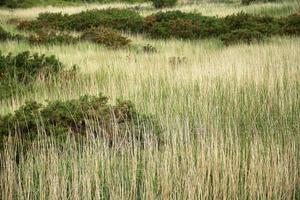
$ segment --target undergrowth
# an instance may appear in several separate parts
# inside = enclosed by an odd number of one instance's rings
[[[139,145],[143,145],[148,141],[160,142],[160,134],[161,130],[153,115],[138,112],[132,102],[124,100],[118,100],[115,106],[108,104],[108,98],[100,94],[97,96],[82,96],[78,99],[63,101],[59,100],[53,101],[49,101],[46,105],[33,101],[27,102],[12,114],[0,116],[0,134],[3,140],[8,136],[21,138],[22,140],[29,141],[33,140],[42,134],[55,137],[58,141],[62,141],[68,136],[74,136],[78,139],[87,137],[92,138],[103,138],[110,145],[114,145],[113,141],[119,145],[124,144],[127,142],[137,141]]]

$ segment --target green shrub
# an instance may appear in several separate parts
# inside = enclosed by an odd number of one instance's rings
[[[300,14],[296,13],[287,17],[282,18],[281,20],[283,25],[281,31],[279,31],[283,34],[288,35],[300,35]]]
[[[106,27],[125,31],[138,32],[142,31],[143,19],[135,10],[112,8],[108,9],[96,10],[98,9],[84,11],[74,14],[70,15],[58,13],[44,13],[40,14],[36,20],[31,21],[27,21],[21,22],[18,26],[19,29],[36,30],[43,29],[47,29],[70,30],[83,31],[88,29],[92,27]]]
[[[169,11],[165,12],[160,12],[149,16],[145,18],[144,26],[144,30],[152,37],[157,38],[171,38],[171,37],[187,39],[193,39],[211,37],[217,36],[223,33],[224,28],[216,17],[211,17],[203,16],[197,13],[184,13],[180,11]]]
[[[104,10],[90,10],[71,15],[63,15],[60,13],[46,13],[40,14],[36,20],[30,21],[23,21],[17,26],[22,29],[38,30],[43,29],[50,29],[69,30],[84,31],[94,27],[100,27],[111,28],[116,30],[129,31],[139,33],[144,33],[154,38],[171,38],[194,39],[218,37],[225,34],[230,34],[236,30],[252,30],[260,33],[264,36],[270,36],[278,34],[295,35],[299,35],[299,24],[300,18],[299,14],[292,15],[284,18],[279,18],[249,14],[242,12],[221,18],[218,17],[204,16],[198,13],[186,13],[179,11],[175,11],[159,12],[143,18],[135,11],[128,9],[108,9]]]
[[[280,28],[280,25],[279,20],[273,17],[267,16],[262,16],[244,13],[245,12],[241,12],[239,13],[230,15],[225,17],[221,20],[222,22],[225,26],[227,30],[225,31],[228,33],[234,30],[244,29],[253,30],[261,33],[265,35],[269,35],[276,34]]]
[[[157,8],[173,7],[174,6],[177,4],[177,0],[151,0],[153,4],[154,7]]]
[[[37,33],[37,34],[29,36],[28,41],[32,44],[36,45],[45,44],[73,44],[78,42],[80,38],[76,37],[75,37],[67,33],[58,33],[54,31],[50,31],[44,32],[46,31],[41,31]]]
[[[13,40],[24,40],[25,38],[25,37],[19,34],[12,34],[6,31],[0,26],[0,41]]]
[[[83,32],[81,39],[84,40],[91,41],[98,44],[105,45],[106,47],[113,48],[118,48],[131,46],[130,45],[131,40],[123,36],[119,33],[109,28],[99,27],[97,28],[91,28]]]
[[[63,72],[64,66],[60,61],[53,56],[40,55],[36,54],[31,54],[27,50],[14,56],[10,53],[7,55],[3,55],[0,51],[0,99],[7,98],[13,94],[17,92],[21,92],[30,88],[32,83],[38,80],[42,81],[46,80],[50,80],[54,78],[59,78],[59,75]],[[73,67],[73,69],[68,71],[64,71],[63,74],[68,73],[74,74],[76,70],[76,67]]]
[[[256,0],[241,0],[242,5],[251,5],[249,4],[255,1]]]
[[[146,115],[138,112],[132,102],[118,100],[116,105],[113,106],[108,104],[107,97],[101,95],[97,96],[83,96],[78,99],[76,99],[65,101],[50,101],[47,105],[43,105],[34,101],[27,102],[12,114],[5,115],[0,117],[0,136],[8,136],[10,132],[11,136],[18,136],[25,139],[34,139],[41,130],[47,135],[52,135],[58,138],[62,138],[70,134],[76,136],[85,136],[100,137],[104,138],[111,143],[117,140],[130,140],[135,139],[143,143],[146,139],[146,137],[152,138],[156,140],[160,140],[160,128],[156,121],[152,115]]]
[[[253,30],[243,29],[239,29],[237,30],[232,31],[229,33],[225,34],[220,37],[222,42],[227,46],[232,44],[243,43],[249,44],[255,42],[259,42],[263,41],[264,37],[261,33]]]
[[[10,34],[6,31],[0,26],[0,41],[4,41],[11,38],[11,34]]]

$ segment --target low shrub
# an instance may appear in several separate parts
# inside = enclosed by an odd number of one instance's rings
[[[216,17],[211,17],[203,16],[197,13],[184,13],[180,11],[169,11],[165,12],[160,12],[149,16],[145,18],[144,27],[145,32],[147,32],[151,37],[156,38],[171,38],[171,37],[187,39],[196,39],[201,38],[212,37],[217,36],[223,33],[224,28]]]
[[[292,15],[289,15],[291,16],[281,18],[281,21],[283,25],[280,31],[281,34],[290,35],[300,35],[300,14],[296,13]]]
[[[19,24],[17,28],[21,29],[33,30],[46,29],[71,30],[82,31],[86,30],[92,27],[105,27],[112,28],[118,30],[136,32],[141,32],[143,23],[143,18],[135,11],[128,9],[123,9],[112,8],[108,9],[96,10],[98,9],[84,11],[74,14],[70,15],[58,13],[44,13],[40,14],[36,20],[30,21],[24,21]]]
[[[30,88],[32,83],[38,80],[43,81],[47,80],[51,80],[54,78],[59,78],[59,74],[63,72],[64,66],[54,55],[50,56],[34,54],[30,54],[29,50],[18,54],[14,56],[13,54],[4,55],[0,51],[0,99],[7,98],[13,94],[17,92],[21,92]],[[68,73],[74,74],[76,70],[75,65],[72,70],[64,71],[64,74],[70,72]]]
[[[139,113],[132,102],[118,100],[115,106],[108,104],[107,97],[100,94],[99,96],[83,96],[78,99],[63,101],[49,101],[46,106],[34,101],[27,102],[12,114],[5,115],[0,117],[0,136],[6,136],[10,135],[20,137],[24,139],[35,139],[39,132],[43,132],[47,135],[51,135],[60,139],[66,137],[67,135],[100,137],[104,138],[111,144],[117,141],[128,141],[135,139],[143,144],[148,137],[156,140],[160,140],[160,129],[158,124],[153,116]]]
[[[245,12],[241,12],[239,13],[230,15],[225,17],[221,19],[222,22],[226,28],[225,33],[228,33],[235,30],[244,29],[253,30],[261,33],[267,36],[275,34],[277,34],[279,29],[280,29],[281,23],[280,25],[280,20],[276,18],[268,16],[262,16],[244,13]]]
[[[173,7],[174,6],[177,4],[177,0],[151,0],[153,4],[154,7],[157,8]]]
[[[241,0],[241,4],[244,5],[251,5],[249,4],[255,1],[256,0]]]
[[[10,34],[6,31],[0,26],[0,41],[4,41],[11,38],[12,37],[11,34]]]
[[[118,48],[131,46],[130,45],[131,40],[123,36],[119,33],[109,28],[99,27],[97,28],[91,28],[83,32],[83,33],[81,37],[82,40],[92,41],[92,42],[103,45],[110,48]]]
[[[29,36],[28,41],[32,44],[36,45],[45,44],[73,44],[78,42],[80,38],[76,37],[75,37],[67,33],[58,33],[54,31],[50,31],[44,32],[46,31],[41,31],[37,33]]]
[[[144,33],[153,38],[161,38],[165,39],[170,38],[195,39],[218,37],[225,34],[231,34],[231,32],[242,30],[251,30],[259,33],[266,37],[278,34],[293,35],[298,35],[300,31],[299,25],[300,15],[296,14],[286,17],[278,18],[274,17],[249,14],[242,12],[224,17],[220,17],[204,16],[198,13],[186,13],[179,11],[173,11],[159,12],[148,16],[144,18],[140,16],[137,12],[129,9],[115,9],[97,10],[90,10],[71,15],[64,15],[60,13],[46,13],[40,14],[36,20],[30,21],[24,21],[18,24],[19,28],[35,30],[44,29],[74,30],[79,31],[85,31],[93,27],[98,28],[100,27],[111,28],[115,30],[129,31],[137,33]]]
[[[253,30],[243,29],[237,29],[239,30],[230,31],[232,32],[222,35],[220,38],[224,45],[228,46],[228,45],[240,43],[244,43],[249,44],[255,42],[260,42],[264,40],[264,35],[259,32]]]
[[[6,31],[0,26],[0,41],[14,40],[21,41],[19,40],[24,40],[25,38],[25,37],[19,34],[12,34]]]

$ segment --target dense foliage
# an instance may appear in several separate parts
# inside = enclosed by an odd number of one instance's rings
[[[7,55],[3,55],[0,51],[0,99],[9,97],[15,93],[20,92],[29,88],[32,83],[39,80],[50,80],[60,75],[64,69],[64,65],[54,56],[48,56],[44,55],[32,54],[27,51],[20,53],[16,55],[10,53]],[[65,71],[64,74],[69,73],[73,74],[76,70],[76,67],[69,71]]]
[[[105,45],[106,47],[113,48],[128,47],[130,44],[131,40],[123,36],[119,33],[109,28],[99,27],[97,28],[91,28],[87,30],[84,31],[81,37],[82,40],[86,40],[91,41],[95,43]]]
[[[171,38],[196,39],[203,38],[220,37],[227,44],[232,44],[236,41],[244,41],[248,42],[260,40],[264,37],[280,34],[285,35],[299,35],[300,31],[300,15],[296,14],[285,17],[278,18],[267,16],[263,16],[243,13],[243,12],[227,16],[222,18],[203,16],[198,13],[186,13],[179,11],[169,11],[165,12],[159,12],[146,17],[144,21],[144,31],[150,36],[154,38]]]
[[[79,3],[106,3],[121,2],[118,0],[45,0],[47,1],[43,0],[0,0],[0,6],[4,6],[10,8],[27,8],[37,6],[46,6],[50,5],[55,6],[76,5]],[[144,0],[122,0],[123,2],[132,3],[145,2]]]
[[[263,41],[264,37],[260,32],[255,31],[251,31],[247,29],[237,29],[239,30],[235,30],[229,33],[227,33],[221,36],[221,38],[220,38],[223,43],[228,46],[229,45],[239,43],[244,43],[249,44],[253,42],[259,42]]]
[[[36,20],[30,21],[26,21],[19,23],[18,27],[22,29],[36,30],[43,29],[51,29],[85,31],[93,27],[100,27],[111,28],[117,30],[144,33],[153,38],[161,38],[165,39],[170,38],[193,39],[210,38],[220,38],[228,44],[235,43],[234,41],[246,41],[240,38],[243,35],[236,33],[246,33],[248,38],[256,38],[255,40],[261,40],[258,38],[268,37],[274,35],[300,35],[300,14],[295,14],[285,17],[277,18],[275,17],[249,14],[242,12],[223,17],[204,16],[198,13],[187,13],[179,11],[173,11],[159,12],[148,16],[144,18],[134,11],[127,9],[107,9],[105,10],[91,10],[71,15],[63,15],[60,13],[46,13],[40,14]],[[233,42],[229,41],[223,38],[231,38]],[[247,38],[247,42],[254,40]],[[113,33],[112,37],[117,34]]]
[[[159,8],[172,7],[176,5],[177,1],[178,0],[151,0],[153,4],[153,5],[155,8]]]
[[[83,11],[79,13],[68,15],[69,14],[53,13],[44,13],[40,14],[36,20],[30,22],[26,21],[20,23],[18,27],[21,29],[38,30],[41,28],[45,29],[49,29],[70,30],[83,31],[88,29],[92,27],[107,27],[119,30],[135,32],[140,32],[142,29],[143,19],[136,11],[125,9],[111,8],[107,9],[97,10],[98,9]]]
[[[152,115],[147,115],[139,113],[132,102],[118,100],[114,106],[108,104],[108,98],[102,95],[97,96],[83,96],[78,99],[63,101],[50,101],[47,105],[43,105],[34,101],[27,102],[12,114],[0,116],[0,136],[8,136],[10,133],[16,136],[27,139],[33,139],[40,133],[44,133],[47,135],[52,135],[58,138],[63,138],[70,134],[76,136],[83,136],[102,137],[111,143],[113,141],[126,141],[134,139],[143,143],[147,138],[157,140],[159,139],[160,128]],[[152,130],[152,132],[146,132],[142,130]]]
[[[0,26],[0,41],[13,40],[20,40],[24,38],[20,35],[18,34],[16,34],[14,35],[10,33],[3,29],[4,28]]]
[[[8,39],[12,36],[0,26],[0,40],[3,41]]]
[[[192,39],[198,38],[213,37],[219,35],[223,29],[222,25],[216,17],[211,17],[203,16],[198,13],[186,13],[179,11],[169,11],[165,12],[159,12],[155,14],[145,17],[144,28],[145,32],[149,34],[152,38],[168,38],[173,37],[177,38]]]

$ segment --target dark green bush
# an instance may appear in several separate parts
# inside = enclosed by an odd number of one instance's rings
[[[63,15],[60,13],[47,13],[41,14],[35,21],[26,21],[19,23],[18,27],[20,28],[33,30],[46,29],[73,30],[84,31],[94,27],[100,27],[111,28],[117,30],[145,33],[151,37],[156,38],[170,38],[195,39],[217,37],[226,34],[230,34],[235,31],[244,30],[250,30],[261,34],[266,37],[278,34],[295,35],[299,35],[299,25],[300,17],[298,13],[287,17],[279,18],[249,14],[242,12],[221,18],[218,17],[204,16],[198,13],[186,13],[179,11],[175,11],[159,12],[143,18],[137,12],[127,9],[107,9],[105,10],[90,10],[71,15]]]
[[[269,35],[276,34],[280,28],[280,24],[279,19],[277,19],[273,17],[266,16],[262,16],[244,13],[245,12],[241,12],[239,13],[227,16],[222,19],[221,20],[224,25],[225,25],[226,29],[226,33],[228,33],[234,30],[244,29],[253,30],[261,33],[265,35]]]
[[[83,31],[88,29],[92,27],[106,27],[125,31],[138,32],[142,31],[143,19],[135,10],[112,8],[108,9],[96,10],[98,9],[84,11],[74,14],[70,15],[58,13],[44,13],[40,14],[36,20],[30,21],[26,21],[22,22],[17,26],[21,29],[34,30],[45,29],[49,29],[70,30]]]
[[[245,29],[238,29],[225,34],[220,37],[222,42],[227,46],[232,44],[243,43],[249,44],[255,42],[259,42],[263,41],[264,37],[261,33],[256,31]]]
[[[281,31],[282,34],[289,35],[300,35],[300,14],[296,13],[287,17],[282,18],[281,21],[283,25]]]
[[[0,0],[0,6],[5,6],[11,8],[28,8],[36,6],[40,7],[43,6],[50,6],[48,5],[57,6],[63,6],[74,5],[78,5],[78,3],[106,3],[121,2],[118,0]],[[134,3],[138,3],[147,2],[144,0],[122,0],[122,2]]]
[[[36,45],[45,44],[73,44],[78,42],[80,38],[76,37],[75,37],[67,33],[58,33],[54,31],[50,31],[44,32],[46,31],[40,31],[33,35],[30,35],[28,39],[28,41],[32,44]]]
[[[145,18],[144,26],[144,30],[152,37],[157,38],[169,38],[174,37],[176,38],[193,39],[211,37],[217,36],[223,33],[224,28],[216,17],[207,17],[197,13],[184,13],[180,11],[168,11],[166,12],[160,12],[149,16]]]
[[[64,65],[57,59],[53,56],[40,55],[36,54],[31,54],[27,50],[14,56],[10,53],[7,55],[3,55],[0,51],[0,99],[6,98],[12,95],[17,92],[21,92],[30,88],[31,84],[39,79],[41,81],[50,80],[54,78],[59,78],[60,74],[70,73],[71,74],[75,73],[76,69],[75,67],[71,70],[67,71],[63,71]]]
[[[6,31],[0,26],[0,41],[4,41],[11,38],[11,34],[10,34]]]
[[[242,5],[251,5],[249,4],[255,1],[256,0],[241,0]]]
[[[81,37],[82,40],[86,40],[91,41],[95,43],[101,44],[107,46],[105,47],[114,48],[129,47],[130,45],[131,40],[123,36],[117,32],[109,28],[99,27],[97,28],[91,28],[83,32],[82,36]]]
[[[146,115],[138,112],[132,102],[118,100],[116,105],[113,106],[108,104],[107,97],[101,95],[97,96],[83,96],[78,99],[63,101],[52,101],[45,105],[40,104],[34,101],[28,102],[13,113],[0,117],[0,136],[7,136],[10,134],[12,136],[18,136],[22,138],[35,138],[40,131],[47,135],[51,135],[62,138],[70,134],[76,136],[85,136],[102,137],[106,139],[111,143],[116,140],[129,140],[136,139],[141,142],[145,141],[147,137],[157,140],[160,140],[160,128],[156,121],[152,115]]]
[[[157,8],[173,7],[174,6],[177,4],[177,0],[151,0],[153,4],[154,7]]]
[[[0,41],[13,40],[24,40],[25,38],[24,36],[17,34],[12,34],[6,31],[0,26]]]

